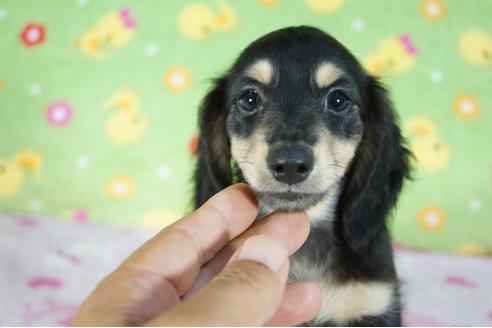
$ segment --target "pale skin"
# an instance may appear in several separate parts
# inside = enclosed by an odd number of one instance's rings
[[[309,233],[309,222],[306,214],[274,214],[259,221],[254,221],[259,209],[251,190],[244,184],[236,184],[217,194],[195,212],[164,229],[132,254],[113,272],[102,281],[80,307],[72,322],[73,326],[121,326],[128,325],[173,326],[205,326],[272,325],[293,326],[312,319],[318,314],[321,304],[321,294],[318,285],[306,282],[287,283],[289,256],[302,246]]]

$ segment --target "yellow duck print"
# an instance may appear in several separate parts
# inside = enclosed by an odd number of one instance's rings
[[[405,135],[410,136],[410,143],[412,152],[417,160],[417,166],[426,171],[439,171],[447,167],[449,162],[450,154],[449,146],[439,139],[436,130],[435,123],[429,118],[418,115],[410,120],[404,126]]]
[[[79,49],[86,54],[92,57],[100,59],[104,58],[106,54],[114,49],[121,48],[130,42],[134,35],[136,24],[129,9],[125,8],[115,12],[110,13],[105,16],[95,25],[87,30],[82,36],[77,39],[76,44]]]
[[[111,110],[116,109],[117,111],[111,113],[111,114],[107,120],[105,130],[110,140],[114,143],[120,145],[126,145],[135,143],[145,136],[148,126],[148,119],[146,115],[142,114],[139,105],[139,94],[133,90],[127,88],[123,88],[112,96],[102,107],[103,110]]]
[[[31,172],[35,179],[39,179],[39,174],[43,161],[42,155],[40,153],[33,150],[26,149],[20,152],[10,160],[0,160],[0,198],[6,198],[15,194],[18,192],[24,180],[25,172]]]
[[[331,14],[339,10],[343,3],[343,0],[306,0],[306,2],[309,8],[315,12],[319,14]]]
[[[464,60],[471,64],[479,67],[484,68],[490,65],[492,61],[492,38],[486,31],[479,29],[472,29],[465,32],[461,37],[459,43],[459,51]]]
[[[179,29],[186,38],[198,41],[206,41],[215,31],[233,31],[237,25],[238,18],[234,10],[223,1],[216,1],[217,10],[214,10],[205,4],[199,3],[193,3],[186,6],[179,15],[178,20]]]
[[[415,64],[417,53],[418,51],[411,38],[407,33],[403,35],[383,40],[380,44],[377,50],[369,53],[364,62],[364,66],[369,73],[376,76],[395,76],[409,71]]]

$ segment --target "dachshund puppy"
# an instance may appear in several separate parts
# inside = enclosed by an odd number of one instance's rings
[[[240,180],[246,181],[257,194],[261,217],[275,211],[305,211],[310,219],[311,229],[308,239],[301,249],[291,257],[289,280],[313,281],[319,284],[323,294],[323,304],[319,315],[306,325],[381,326],[401,326],[401,314],[398,283],[394,264],[391,244],[385,221],[398,196],[409,170],[407,149],[402,145],[402,138],[385,91],[376,79],[366,73],[351,53],[332,37],[317,29],[309,27],[289,27],[265,35],[247,47],[226,74],[215,81],[215,85],[203,101],[199,117],[200,133],[198,161],[195,174],[195,207],[199,206],[217,192]]]

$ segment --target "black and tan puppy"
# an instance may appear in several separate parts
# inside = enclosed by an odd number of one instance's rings
[[[310,236],[302,248],[291,258],[290,279],[318,282],[323,292],[323,305],[318,317],[308,325],[332,325],[395,326],[401,324],[399,293],[390,240],[385,221],[396,200],[408,171],[408,152],[402,145],[402,138],[385,91],[374,78],[366,74],[354,56],[336,40],[318,29],[307,27],[292,27],[276,31],[262,37],[246,48],[228,72],[217,81],[203,102],[200,114],[199,158],[195,174],[195,206],[199,206],[214,194],[230,185],[238,178],[246,181],[257,194],[261,216],[276,211],[306,211],[311,223]]]

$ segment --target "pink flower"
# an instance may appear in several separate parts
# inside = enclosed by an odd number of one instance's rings
[[[442,326],[448,326],[448,325],[442,322],[441,322],[436,318],[432,316],[428,315],[419,314],[413,313],[407,313],[404,321],[404,325],[407,326],[422,327],[429,326],[433,327]]]
[[[24,326],[39,326],[51,321],[54,320],[60,325],[69,326],[72,319],[79,305],[71,304],[60,304],[50,300],[45,300],[41,302],[31,303],[23,303],[22,306],[21,318],[23,319],[21,325]]]
[[[78,222],[87,222],[88,220],[88,210],[84,208],[80,208],[76,210],[75,210],[72,216],[73,219]]]
[[[462,276],[458,276],[450,275],[446,277],[446,283],[449,284],[467,288],[475,288],[476,286],[476,284],[472,281]]]
[[[28,47],[32,47],[40,44],[44,41],[45,37],[45,26],[41,24],[33,23],[27,23],[24,27],[19,36],[21,41],[24,45]]]
[[[188,145],[188,153],[193,156],[196,156],[198,153],[199,141],[199,137],[198,133],[194,132],[189,138]]]
[[[55,126],[62,127],[66,126],[71,120],[73,115],[73,110],[66,102],[62,101],[58,101],[49,105],[46,109],[46,116],[47,122],[51,125]]]
[[[22,217],[18,218],[18,224],[24,227],[29,228],[34,227],[38,225],[38,223],[37,221],[27,217]]]
[[[30,287],[34,289],[35,288],[45,287],[52,288],[57,288],[62,287],[63,283],[60,279],[52,277],[51,277],[39,276],[41,277],[36,277],[32,279],[30,279],[27,283]]]

